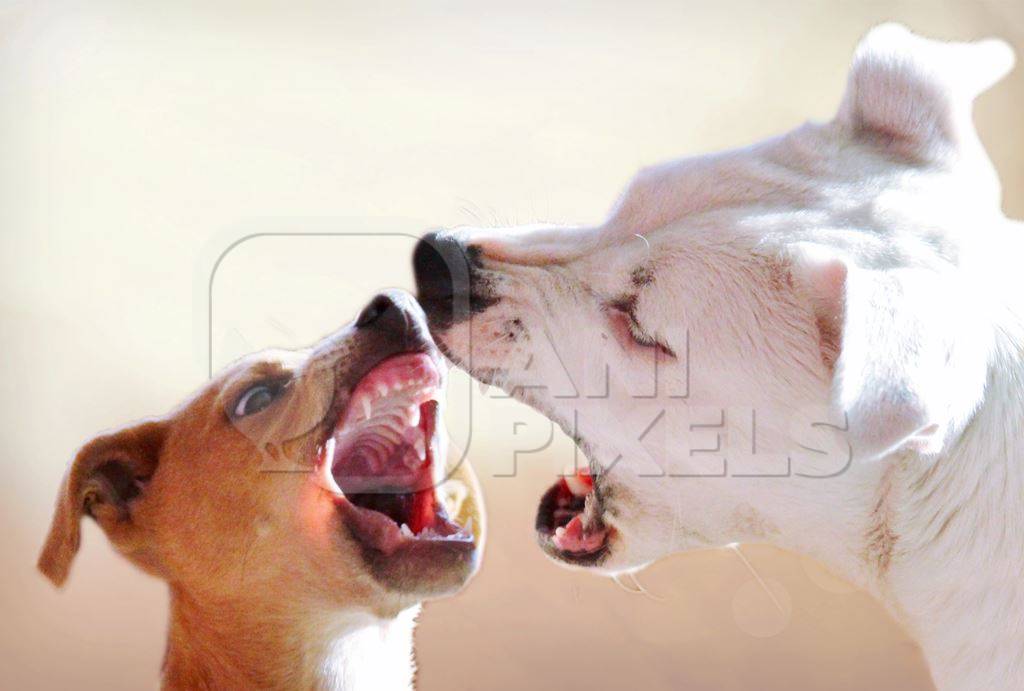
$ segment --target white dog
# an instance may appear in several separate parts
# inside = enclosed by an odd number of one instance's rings
[[[812,556],[878,596],[921,643],[939,689],[1024,689],[1024,428],[1024,293],[1021,289],[1024,228],[1001,215],[999,182],[971,124],[971,100],[1010,70],[1014,55],[1005,43],[938,44],[888,24],[871,31],[856,52],[845,96],[836,117],[741,150],[673,162],[641,171],[601,226],[458,229],[426,236],[413,257],[420,293],[436,336],[449,356],[481,380],[497,384],[562,425],[589,458],[589,472],[560,481],[542,500],[537,522],[541,545],[562,562],[610,573],[633,569],[676,551],[740,541],[771,542]]]

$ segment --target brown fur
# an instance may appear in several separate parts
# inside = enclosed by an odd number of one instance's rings
[[[735,534],[739,536],[745,541],[759,541],[778,535],[778,528],[761,513],[748,504],[742,504],[733,511],[731,521]]]
[[[889,570],[899,538],[891,526],[892,518],[891,512],[892,474],[893,470],[891,469],[884,474],[878,490],[878,498],[872,510],[869,520],[869,527],[865,534],[866,542],[864,553],[865,561],[874,573],[880,578],[884,578]]]
[[[164,671],[166,688],[318,688],[325,685],[319,669],[348,629],[382,621],[381,641],[394,638],[396,653],[410,663],[412,614],[406,630],[388,631],[388,622],[423,599],[446,594],[470,577],[472,569],[435,581],[391,583],[370,572],[360,545],[340,522],[334,497],[318,485],[309,471],[330,422],[337,420],[338,394],[344,396],[373,363],[408,347],[406,332],[366,334],[347,327],[306,351],[260,353],[227,368],[175,412],[97,437],[82,448],[70,466],[60,491],[52,526],[38,562],[39,569],[58,586],[65,581],[80,541],[80,517],[93,516],[118,551],[145,571],[169,582],[171,595],[171,619]],[[483,530],[474,476],[463,463],[443,495],[455,497],[448,512],[463,522],[472,515],[477,546]],[[288,378],[288,388],[271,407],[249,418],[233,419],[230,412],[239,395],[254,383],[275,377]],[[422,326],[420,314],[414,304],[406,316]]]

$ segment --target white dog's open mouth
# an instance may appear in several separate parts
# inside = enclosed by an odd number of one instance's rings
[[[354,388],[336,426],[320,449],[316,472],[320,484],[334,495],[350,532],[365,547],[386,556],[429,544],[474,549],[472,526],[462,526],[450,519],[436,492],[435,460],[443,448],[443,427],[439,413],[443,399],[439,366],[427,353],[413,353],[391,357],[374,367]]]
[[[577,470],[574,474],[563,477],[544,494],[539,505],[535,524],[540,545],[550,555],[564,562],[588,566],[597,564],[607,555],[612,531],[602,520],[602,509],[600,499],[591,476],[586,470]]]

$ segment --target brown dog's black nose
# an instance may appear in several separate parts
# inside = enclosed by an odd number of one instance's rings
[[[374,296],[358,315],[352,325],[361,338],[360,342],[367,345],[368,349],[380,355],[386,356],[394,353],[432,349],[432,340],[429,334],[424,313],[413,297],[403,290],[390,289],[381,292]]]
[[[385,359],[394,355],[412,353],[432,353],[436,351],[436,346],[430,334],[424,312],[416,301],[408,292],[398,289],[389,289],[380,292],[371,299],[352,322],[347,324],[317,347],[335,367],[339,355],[345,359],[344,370],[359,378]],[[352,386],[356,381],[345,380],[345,385]]]
[[[400,310],[391,294],[385,293],[381,293],[373,298],[370,302],[360,313],[355,321],[355,327],[360,328],[367,327],[389,317],[389,312],[394,314],[390,315],[392,319],[397,318],[401,319]]]

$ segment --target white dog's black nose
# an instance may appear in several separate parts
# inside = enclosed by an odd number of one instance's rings
[[[413,256],[413,266],[417,287],[417,297],[427,314],[431,327],[443,329],[466,318],[472,312],[483,307],[488,301],[480,292],[480,287],[475,279],[479,264],[476,247],[468,247],[450,234],[434,232],[424,235],[417,244]]]
[[[418,296],[421,301],[451,301],[456,291],[456,283],[468,278],[468,257],[461,243],[450,235],[433,232],[423,236],[416,246],[413,257],[413,267],[417,286]],[[463,290],[469,286],[457,286]]]

